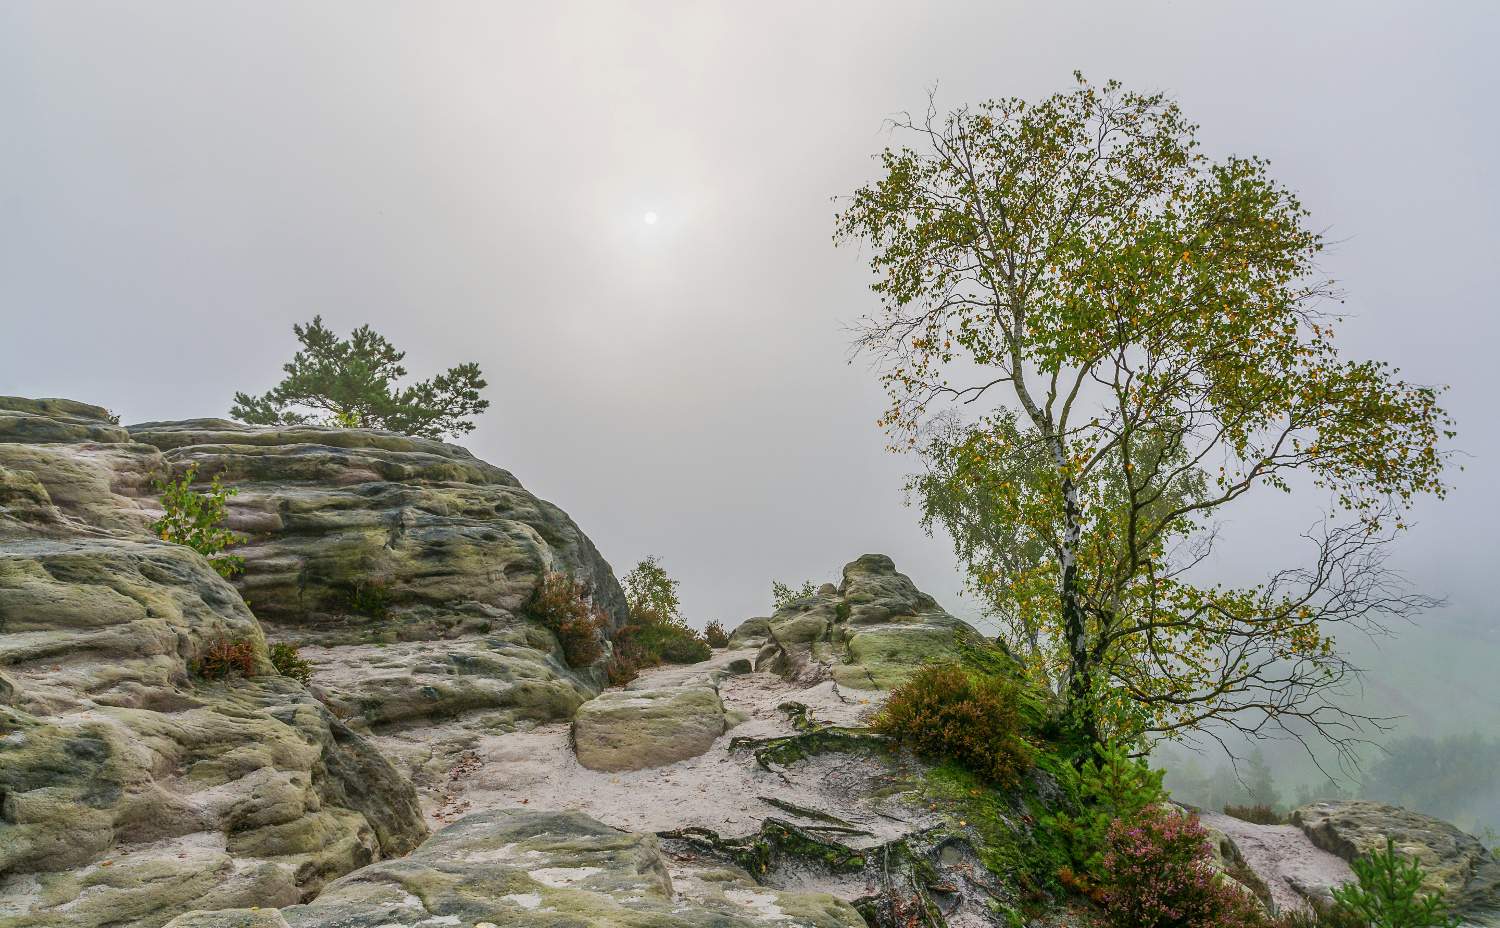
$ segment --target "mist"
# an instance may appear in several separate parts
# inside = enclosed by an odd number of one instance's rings
[[[1371,675],[1362,694],[1400,717],[1388,736],[1500,735],[1500,704],[1489,681],[1500,658],[1500,618],[1492,588],[1500,477],[1494,353],[1500,206],[1498,8],[1367,3],[1190,6],[1162,3],[770,3],[741,7],[646,3],[4,4],[0,12],[0,394],[67,397],[110,407],[127,422],[227,415],[233,392],[264,393],[297,348],[291,326],[319,314],[339,334],[368,323],[405,351],[415,378],[477,360],[493,405],[462,444],[571,513],[620,575],[645,555],[660,555],[695,626],[768,613],[772,582],[836,581],[843,563],[880,551],[952,611],[994,631],[966,598],[947,538],[924,535],[900,488],[918,462],[889,453],[876,421],[886,402],[866,358],[850,357],[850,326],[874,306],[865,254],[832,246],[834,200],[873,178],[891,114],[1007,96],[1034,98],[1070,87],[1073,72],[1172,95],[1200,129],[1208,155],[1263,155],[1333,243],[1325,267],[1348,294],[1339,342],[1348,357],[1390,360],[1413,382],[1448,385],[1443,401],[1459,424],[1448,498],[1421,500],[1392,560],[1417,590],[1449,600],[1445,610],[1378,642],[1345,641]],[[1295,543],[1326,500],[1268,493],[1229,511],[1210,577],[1250,584],[1301,556]]]

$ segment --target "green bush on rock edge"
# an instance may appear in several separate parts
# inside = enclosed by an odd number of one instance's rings
[[[1069,872],[1060,875],[1064,883],[1083,892],[1097,896],[1099,881],[1104,878],[1103,857],[1110,828],[1115,821],[1133,819],[1145,810],[1166,800],[1168,794],[1162,787],[1165,770],[1153,771],[1144,760],[1133,761],[1122,744],[1105,744],[1098,747],[1099,760],[1089,759],[1075,775],[1063,766],[1063,776],[1073,780],[1071,792],[1078,796],[1081,806],[1077,815],[1060,812],[1048,818],[1046,824],[1059,832],[1067,845],[1072,862]]]
[[[723,648],[728,645],[730,636],[721,623],[716,620],[708,622],[703,633],[705,639],[711,648]]]
[[[298,648],[286,642],[277,642],[270,646],[270,658],[273,666],[279,674],[296,680],[304,685],[308,685],[311,679],[312,666],[308,661],[300,657]]]
[[[681,582],[669,579],[656,556],[648,556],[637,564],[624,578],[623,584],[630,609],[630,618],[626,625],[614,631],[611,636],[616,660],[610,671],[612,683],[617,685],[633,679],[644,669],[664,663],[690,664],[706,660],[711,656],[711,643],[701,633],[687,625],[681,611],[677,590]]]
[[[1447,907],[1441,889],[1419,897],[1424,874],[1416,860],[1404,861],[1395,853],[1394,838],[1387,837],[1386,851],[1373,851],[1368,858],[1357,859],[1350,865],[1358,878],[1357,882],[1334,889],[1335,909],[1354,916],[1372,928],[1456,928],[1461,920],[1447,916]]]
[[[163,516],[148,526],[149,530],[162,540],[187,546],[201,553],[221,576],[232,578],[243,570],[243,559],[238,556],[220,554],[226,546],[245,540],[218,526],[227,514],[226,498],[237,494],[237,490],[222,488],[219,475],[214,477],[206,492],[200,493],[191,489],[198,464],[189,464],[182,477],[176,480],[153,478],[153,482],[162,493]]]
[[[1035,748],[1022,734],[1021,685],[1009,677],[975,672],[953,663],[931,665],[916,672],[906,683],[894,689],[883,710],[876,716],[872,728],[903,743],[921,757],[950,757],[988,782],[1004,789],[1015,785],[1023,771],[1034,762]]]

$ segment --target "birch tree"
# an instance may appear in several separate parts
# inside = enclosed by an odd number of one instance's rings
[[[1275,182],[1257,157],[1207,158],[1178,106],[1164,96],[1090,84],[1078,75],[1076,89],[1035,102],[1005,99],[893,123],[916,147],[887,148],[879,155],[880,177],[841,202],[835,242],[859,245],[871,264],[879,307],[858,322],[856,349],[872,357],[891,401],[882,420],[895,449],[920,453],[928,468],[912,481],[928,519],[950,528],[971,575],[1041,678],[1051,680],[1088,737],[1171,735],[1217,720],[1254,735],[1272,725],[1317,731],[1343,745],[1356,719],[1321,698],[1353,671],[1335,647],[1338,627],[1374,627],[1432,604],[1408,591],[1385,566],[1386,545],[1415,496],[1444,493],[1442,441],[1453,434],[1434,387],[1409,384],[1388,363],[1341,359],[1333,343],[1339,294],[1316,264],[1324,243],[1294,193]],[[1220,511],[1256,494],[1295,486],[1327,496],[1327,518],[1309,534],[1311,556],[1252,588],[1192,583],[1190,570],[1210,551]]]

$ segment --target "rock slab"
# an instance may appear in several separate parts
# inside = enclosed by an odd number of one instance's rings
[[[468,816],[441,830],[408,858],[372,864],[331,884],[313,904],[287,907],[263,916],[261,922],[231,920],[246,917],[241,913],[207,912],[186,914],[171,922],[173,928],[369,928],[424,925],[469,928],[488,924],[501,928],[562,928],[746,928],[769,925],[814,928],[863,928],[865,922],[850,905],[830,895],[774,891],[756,886],[742,870],[725,868],[682,875],[675,883],[656,837],[612,829],[579,812],[538,812],[506,810]]]
[[[1469,924],[1500,928],[1500,863],[1478,840],[1443,820],[1379,802],[1364,800],[1320,800],[1291,812],[1292,823],[1302,828],[1315,845],[1352,863],[1376,850],[1384,851],[1388,837],[1394,840],[1397,853],[1418,860],[1427,875],[1423,885],[1430,890],[1441,889],[1451,912]]]

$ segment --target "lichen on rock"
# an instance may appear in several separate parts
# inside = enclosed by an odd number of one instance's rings
[[[731,645],[761,644],[754,667],[810,683],[831,678],[842,686],[860,690],[888,690],[904,682],[923,665],[961,659],[965,649],[999,648],[968,624],[944,611],[931,596],[920,591],[885,555],[867,554],[845,566],[840,586],[831,585],[781,606],[770,619],[754,618],[740,625],[731,635]]]
[[[1418,861],[1425,873],[1424,889],[1442,891],[1450,912],[1467,923],[1495,928],[1500,925],[1500,861],[1475,838],[1441,819],[1371,800],[1328,799],[1316,801],[1291,812],[1291,824],[1301,827],[1315,845],[1351,863],[1385,847],[1387,838],[1393,839],[1398,854]]]

